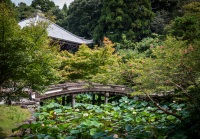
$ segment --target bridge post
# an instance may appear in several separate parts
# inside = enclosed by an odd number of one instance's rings
[[[104,101],[106,105],[108,102],[109,93],[105,93],[105,100]]]
[[[75,106],[75,96],[77,95],[73,94],[72,95],[72,108],[76,107]]]
[[[96,104],[95,103],[95,94],[92,94],[92,105]]]

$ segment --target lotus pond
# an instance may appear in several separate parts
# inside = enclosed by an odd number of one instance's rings
[[[106,105],[103,104],[99,106],[90,104],[77,103],[74,109],[69,106],[63,106],[54,102],[39,108],[38,112],[34,114],[36,115],[37,121],[33,123],[29,124],[25,124],[12,131],[23,130],[22,138],[55,139],[108,139],[119,138],[130,139],[157,138],[161,139],[168,138],[170,134],[174,134],[177,127],[181,121],[175,117],[170,115],[165,114],[160,110],[156,108],[153,104],[149,102],[130,99],[126,97],[122,97],[119,101],[119,103],[115,102],[110,103]],[[162,107],[169,110],[177,113],[185,118],[189,115],[184,104],[178,104],[173,102],[171,103],[163,104]]]

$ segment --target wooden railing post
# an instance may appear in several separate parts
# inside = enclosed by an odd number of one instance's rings
[[[108,102],[109,93],[105,93],[105,100],[104,101],[106,105]]]
[[[75,96],[77,95],[73,94],[72,95],[72,108],[76,107],[75,106]]]

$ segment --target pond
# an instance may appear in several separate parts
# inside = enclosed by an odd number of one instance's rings
[[[33,123],[23,125],[13,130],[23,129],[29,131],[24,133],[23,137],[31,138],[33,137],[38,138],[42,138],[49,139],[47,138],[64,139],[88,139],[92,138],[97,139],[101,138],[105,139],[116,138],[160,138],[160,139],[169,137],[169,135],[173,133],[176,127],[181,121],[174,116],[165,114],[151,103],[149,102],[130,99],[126,97],[122,97],[118,103],[114,101],[108,104],[101,104],[100,106],[89,104],[80,103],[76,103],[75,108],[68,106],[63,106],[57,103],[52,102],[39,108],[39,111],[35,113],[37,121]],[[180,115],[187,117],[188,113],[185,109],[185,104],[172,103],[162,104],[162,108],[169,109],[175,112]]]

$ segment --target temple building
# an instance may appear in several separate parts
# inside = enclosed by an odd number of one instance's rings
[[[38,23],[39,22],[44,22],[48,23],[48,26],[47,30],[48,36],[54,40],[55,41],[59,41],[59,42],[61,45],[61,50],[76,51],[78,50],[79,45],[84,44],[89,45],[93,44],[93,40],[88,40],[73,34],[73,33],[70,32],[57,25],[44,17],[45,16],[36,15],[36,17],[26,19],[19,22],[18,25],[22,28],[29,25],[34,24],[34,25]]]

